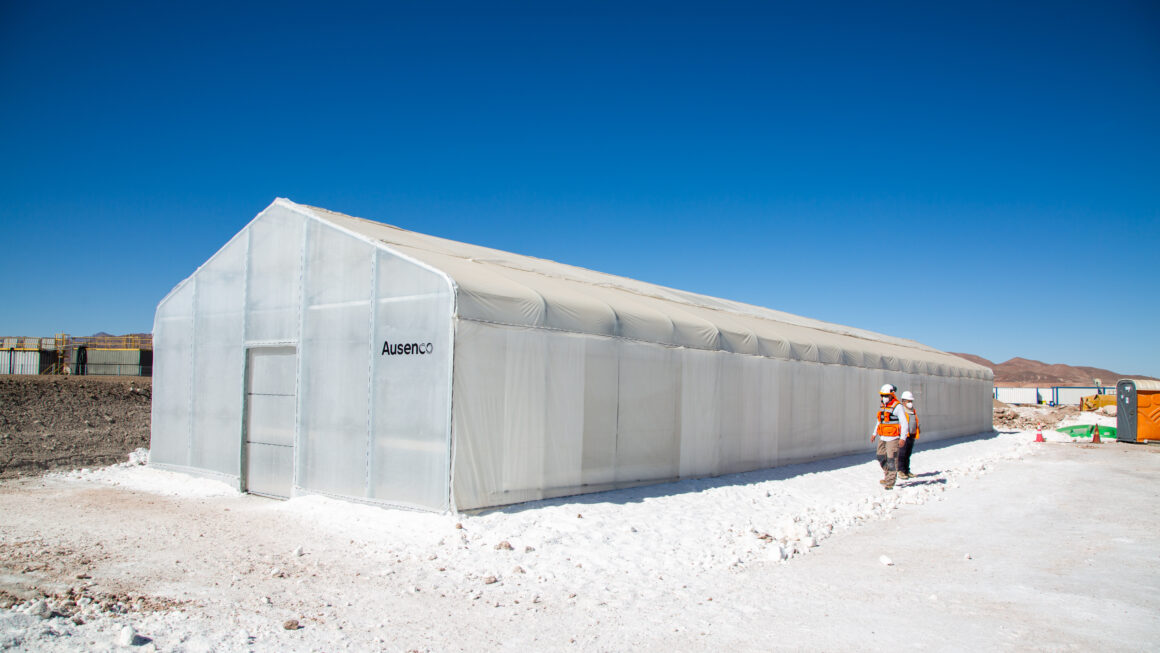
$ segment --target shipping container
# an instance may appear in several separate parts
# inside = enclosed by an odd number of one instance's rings
[[[997,387],[995,390],[997,399],[1002,402],[1009,404],[1035,404],[1039,403],[1039,396],[1038,389],[1033,387]]]
[[[1111,394],[1116,392],[1115,387],[1090,386],[1074,387],[1061,387],[1054,388],[1056,393],[1055,400],[1057,405],[1079,406],[1083,397],[1098,394]]]
[[[41,352],[34,350],[12,349],[0,350],[0,374],[38,375],[41,370]]]
[[[84,347],[78,349],[75,359],[74,374],[85,375],[151,376],[152,358],[152,352],[135,349],[96,349]]]

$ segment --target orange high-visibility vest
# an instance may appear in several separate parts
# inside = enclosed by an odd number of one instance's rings
[[[882,437],[899,437],[901,434],[901,425],[898,419],[894,414],[894,410],[900,404],[892,394],[890,401],[884,406],[880,407],[877,414],[878,424],[876,428],[876,435]]]

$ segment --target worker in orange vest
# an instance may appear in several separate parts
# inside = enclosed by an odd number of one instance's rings
[[[899,441],[903,433],[908,431],[907,414],[897,399],[895,386],[887,384],[880,388],[880,406],[877,412],[877,421],[871,436],[871,441],[877,438],[877,459],[885,474],[884,479],[879,481],[886,490],[892,490],[897,477],[898,453]]]
[[[910,391],[904,391],[901,396],[902,407],[906,414],[908,429],[904,430],[899,444],[898,467],[898,478],[907,479],[913,477],[910,467],[910,460],[914,445],[920,434],[919,423],[914,405],[915,397]]]

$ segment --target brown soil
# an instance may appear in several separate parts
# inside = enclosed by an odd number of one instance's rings
[[[1031,430],[1041,423],[1048,429],[1052,429],[1067,417],[1076,415],[1080,412],[1077,407],[1067,406],[1052,407],[1046,406],[1012,406],[998,400],[993,400],[993,425],[995,429],[1010,430]]]
[[[145,377],[1,376],[0,375],[0,478],[39,473],[51,469],[105,465],[125,461],[127,454],[138,448],[149,448],[152,379]]]

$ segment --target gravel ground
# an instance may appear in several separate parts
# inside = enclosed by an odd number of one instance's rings
[[[4,375],[0,377],[0,479],[52,470],[111,464],[124,461],[129,452],[149,445],[152,378],[143,377],[95,377]]]

